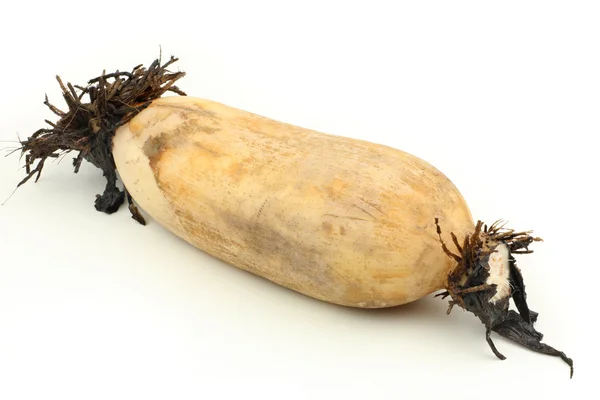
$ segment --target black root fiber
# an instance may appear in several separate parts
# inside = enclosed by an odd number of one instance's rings
[[[117,186],[117,172],[111,149],[116,129],[128,122],[152,102],[168,91],[184,96],[187,95],[173,84],[186,74],[182,72],[170,72],[167,68],[178,60],[172,56],[166,63],[162,64],[160,58],[156,60],[147,68],[140,65],[133,68],[131,72],[121,72],[105,73],[91,80],[84,86],[64,84],[60,77],[56,77],[69,110],[63,111],[51,104],[46,96],[44,103],[59,118],[57,122],[45,121],[50,127],[41,129],[32,134],[27,140],[21,141],[20,151],[25,157],[25,165],[26,177],[16,186],[19,187],[35,176],[35,182],[39,179],[47,158],[57,158],[72,151],[79,153],[73,160],[74,172],[78,172],[84,159],[102,170],[107,183],[103,193],[96,195],[95,209],[108,214],[115,213],[127,198],[132,218],[144,225],[144,219],[135,205],[126,189],[122,191]]]
[[[448,312],[456,305],[476,315],[486,327],[486,340],[492,351],[499,359],[505,359],[504,355],[498,351],[491,338],[491,333],[494,332],[519,344],[533,351],[561,358],[570,368],[570,376],[573,377],[573,361],[562,352],[541,342],[543,335],[533,327],[539,314],[529,308],[523,277],[513,255],[533,253],[529,249],[529,245],[542,239],[530,235],[529,232],[516,232],[506,229],[497,222],[488,227],[479,220],[472,234],[466,236],[461,244],[452,232],[451,235],[458,254],[451,252],[442,239],[439,222],[436,218],[437,231],[444,253],[456,262],[456,266],[447,278],[446,291],[435,296],[450,297]],[[499,244],[505,244],[510,252],[508,261],[510,294],[496,301],[490,301],[496,293],[496,284],[487,284],[487,279],[490,275],[489,258]],[[511,297],[518,312],[508,309]]]

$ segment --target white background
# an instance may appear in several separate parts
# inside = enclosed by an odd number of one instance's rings
[[[334,306],[300,295],[217,261],[181,241],[153,222],[144,228],[133,222],[125,208],[110,217],[93,210],[93,197],[105,187],[100,172],[85,164],[78,176],[71,173],[71,155],[59,164],[48,164],[39,183],[22,186],[0,209],[0,399],[240,399],[253,394],[268,399],[421,399],[437,397],[504,398],[514,396],[576,396],[598,373],[595,287],[598,279],[598,145],[600,98],[600,15],[596,1],[426,1],[410,2],[254,1],[134,2],[113,1],[91,2],[57,0],[49,2],[9,2],[0,10],[0,80],[0,147],[14,148],[17,135],[24,139],[53,116],[42,103],[45,92],[55,104],[63,105],[54,75],[79,84],[105,70],[127,70],[140,63],[149,64],[163,47],[163,57],[179,56],[176,67],[188,73],[179,85],[191,95],[208,98],[303,127],[378,142],[408,151],[432,163],[452,179],[466,198],[475,217],[489,222],[503,217],[515,229],[532,229],[546,241],[534,246],[535,254],[519,258],[529,293],[530,306],[541,314],[537,326],[547,343],[563,350],[575,360],[575,379],[568,380],[568,367],[558,359],[536,354],[495,336],[496,344],[508,360],[498,361],[485,343],[483,326],[475,317],[458,309],[446,317],[446,303],[430,297],[397,309],[363,311]],[[0,197],[3,202],[24,175],[18,155],[0,158]]]

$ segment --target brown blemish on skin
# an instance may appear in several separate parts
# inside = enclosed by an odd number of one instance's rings
[[[208,126],[206,125],[200,125],[199,128],[202,131],[208,134],[214,134],[220,131],[220,128]]]
[[[194,102],[197,107],[190,107],[180,104],[169,104],[161,101],[161,99],[157,99],[153,105],[157,107],[174,109],[174,110],[192,113],[202,116],[210,118],[216,121],[220,121],[220,118],[215,112],[205,109],[202,104],[198,101]]]
[[[337,225],[337,226],[333,224],[329,221],[324,221],[322,224],[322,230],[328,234],[335,234],[342,235],[342,236],[346,234],[346,229],[345,227],[341,225]]]
[[[232,162],[230,166],[225,171],[226,174],[232,182],[237,183],[241,181],[248,173],[248,165],[254,160],[251,158],[246,158],[239,162]]]
[[[145,125],[145,124],[141,122],[138,118],[133,118],[129,123],[129,128],[132,133],[136,136],[144,129]]]
[[[170,117],[180,118],[182,122],[179,129],[183,132],[191,133],[202,132],[209,134],[214,134],[219,130],[218,126],[221,120],[216,113],[205,109],[199,103],[196,107],[192,107],[175,104],[165,104],[158,99],[147,108],[155,108],[156,112],[149,114],[141,113],[135,116],[128,124],[130,130],[135,137],[139,136],[143,131]],[[148,118],[150,114],[153,118]],[[187,125],[194,125],[189,127]]]
[[[148,138],[144,144],[142,150],[149,160],[150,166],[154,170],[162,154],[166,150],[166,146],[165,134],[160,135]]]
[[[142,150],[148,159],[151,167],[154,170],[164,153],[173,148],[179,148],[190,144],[189,139],[180,135],[162,133],[158,135],[148,138],[144,144]]]
[[[148,159],[152,170],[156,169],[157,165],[163,154],[169,150],[189,146],[194,146],[194,147],[207,152],[216,157],[223,156],[220,152],[215,149],[205,146],[196,141],[193,141],[188,137],[192,134],[183,134],[186,132],[185,128],[181,128],[171,134],[163,133],[148,138],[141,149]]]
[[[211,135],[221,130],[218,126],[212,124],[204,118],[191,116],[187,115],[182,116],[183,121],[179,124],[175,130],[175,134],[180,135],[184,135],[190,137],[200,133],[210,134]]]
[[[337,178],[334,178],[331,183],[327,188],[327,194],[333,199],[338,199],[344,196],[344,191],[348,188],[349,184],[345,181],[341,179]]]

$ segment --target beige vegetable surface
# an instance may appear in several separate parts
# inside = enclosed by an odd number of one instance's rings
[[[528,232],[515,232],[495,223],[490,226],[474,221],[461,193],[447,177],[425,161],[403,151],[370,142],[326,134],[280,122],[205,99],[188,96],[173,85],[184,73],[166,69],[177,59],[161,64],[159,59],[147,68],[139,66],[128,72],[105,73],[82,86],[60,83],[69,110],[63,112],[46,101],[46,105],[60,118],[21,143],[27,175],[19,185],[40,174],[46,160],[69,151],[79,152],[73,163],[76,173],[84,159],[101,169],[108,181],[104,193],[96,196],[95,209],[111,214],[127,201],[134,220],[146,224],[136,205],[169,231],[210,255],[288,288],[323,301],[351,307],[372,308],[399,306],[441,290],[440,296],[451,298],[450,309],[454,304],[474,313],[486,327],[486,339],[494,353],[503,360],[490,338],[493,331],[535,351],[561,357],[574,371],[571,358],[540,341],[542,336],[533,326],[538,314],[528,309],[522,275],[513,255],[532,252],[527,247],[537,239]],[[511,297],[518,311],[508,310]],[[120,177],[124,191],[116,186]],[[177,95],[162,97],[169,90]]]

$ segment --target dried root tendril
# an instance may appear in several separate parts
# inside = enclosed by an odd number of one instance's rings
[[[444,299],[450,296],[448,312],[456,305],[475,314],[486,327],[486,340],[496,356],[501,359],[506,359],[496,348],[490,336],[493,331],[536,352],[559,357],[569,365],[571,378],[573,374],[573,361],[563,353],[541,342],[543,335],[533,327],[539,314],[530,310],[527,304],[525,287],[521,271],[516,265],[513,254],[530,254],[529,244],[543,239],[532,236],[530,231],[518,232],[504,228],[505,224],[498,221],[488,227],[479,220],[472,234],[466,236],[461,245],[454,233],[449,233],[459,254],[451,251],[444,242],[438,218],[435,223],[443,251],[449,257],[456,261],[456,266],[448,275],[445,291],[436,295]],[[487,284],[487,278],[491,275],[488,263],[490,256],[500,244],[507,245],[508,254],[510,294],[496,301],[490,301],[496,293],[496,284]],[[518,313],[509,309],[509,301],[512,297]]]
[[[115,212],[127,198],[132,217],[141,224],[145,224],[144,219],[135,205],[126,189],[122,191],[116,187],[117,177],[116,168],[111,151],[112,139],[117,128],[125,124],[157,98],[169,91],[183,96],[187,95],[173,84],[186,74],[182,72],[170,72],[167,68],[179,59],[172,57],[162,65],[160,58],[154,61],[148,68],[138,65],[129,72],[104,73],[92,79],[84,86],[64,84],[60,77],[56,77],[67,106],[66,112],[51,104],[46,96],[44,103],[59,118],[57,122],[45,121],[50,127],[41,129],[35,132],[26,140],[20,142],[21,146],[18,150],[25,156],[25,178],[17,184],[17,188],[24,184],[34,177],[38,181],[47,159],[56,158],[72,151],[79,152],[73,161],[74,173],[78,172],[84,159],[102,170],[107,182],[103,195],[96,195],[95,209],[109,214]]]

